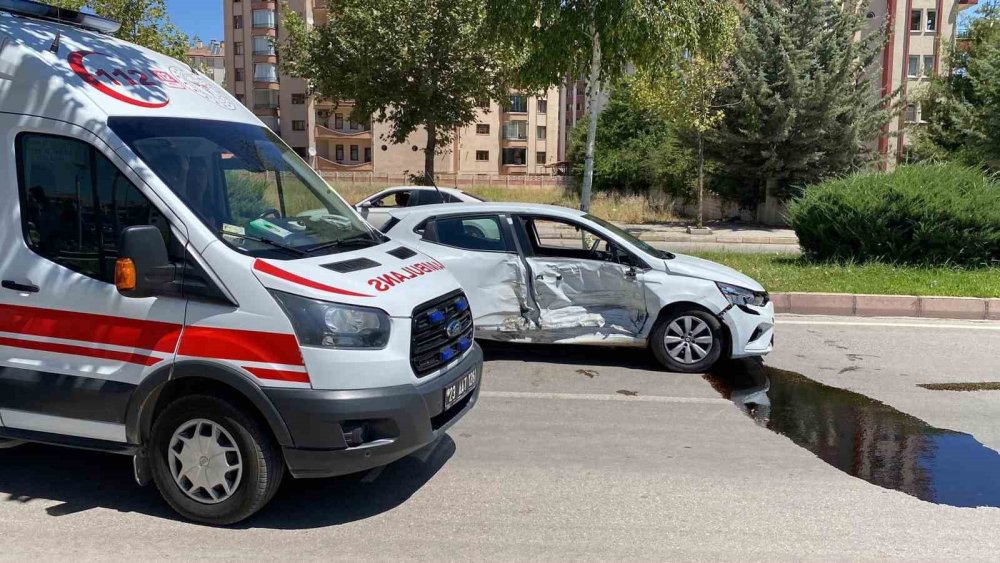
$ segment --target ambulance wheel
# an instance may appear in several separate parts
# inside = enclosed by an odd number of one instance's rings
[[[692,373],[700,373],[708,370],[721,358],[724,340],[721,324],[716,317],[700,309],[682,309],[674,312],[660,321],[650,337],[650,346],[656,359],[671,372]]]
[[[213,525],[226,525],[238,522],[254,514],[270,501],[280,485],[285,469],[280,449],[260,422],[227,401],[204,395],[193,395],[178,399],[167,406],[154,422],[150,447],[153,478],[162,496],[175,511],[190,520]]]

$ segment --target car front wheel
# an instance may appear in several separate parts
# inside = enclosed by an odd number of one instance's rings
[[[670,371],[686,373],[698,373],[707,371],[718,361],[722,354],[724,340],[722,328],[718,319],[709,313],[699,309],[688,309],[674,312],[660,322],[651,335],[650,346],[657,360]]]
[[[215,525],[226,525],[238,522],[257,512],[273,497],[282,479],[285,469],[280,450],[261,423],[229,402],[211,396],[195,395],[179,399],[167,406],[157,418],[153,427],[150,448],[153,478],[161,494],[174,510],[190,520]]]

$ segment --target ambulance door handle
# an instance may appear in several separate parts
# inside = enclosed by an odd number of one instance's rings
[[[0,284],[3,288],[23,293],[37,293],[41,289],[37,286],[32,284],[24,284],[9,280],[3,280]]]

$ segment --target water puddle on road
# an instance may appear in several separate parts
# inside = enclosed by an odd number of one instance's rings
[[[837,469],[881,487],[898,490],[925,501],[959,507],[1000,507],[1000,454],[982,444],[969,434],[934,427],[919,419],[861,394],[825,385],[798,374],[763,366],[758,362],[732,363],[718,372],[704,376],[718,392],[733,402],[760,425],[786,437]]]

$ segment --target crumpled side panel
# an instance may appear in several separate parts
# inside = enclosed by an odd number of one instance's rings
[[[621,266],[611,263],[571,259],[547,259],[533,258],[528,261],[536,277],[533,281],[536,298],[541,311],[540,322],[542,330],[564,330],[576,327],[590,329],[579,334],[634,334],[640,330],[645,318],[645,302],[642,287],[635,279],[626,277]],[[565,331],[564,336],[571,334]]]
[[[471,253],[462,261],[479,261],[479,264],[463,264],[470,267],[467,271],[474,271],[476,279],[468,285],[478,289],[468,293],[478,332],[495,331],[516,331],[525,330],[530,326],[523,313],[528,307],[527,288],[525,282],[526,278],[523,265],[516,255],[509,255],[508,259],[498,262],[493,254],[478,259],[476,254]]]

